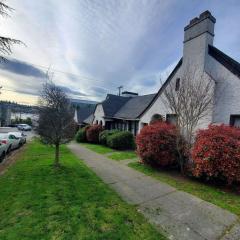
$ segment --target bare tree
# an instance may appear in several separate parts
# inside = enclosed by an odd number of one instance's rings
[[[19,44],[23,43],[19,40],[14,39],[7,37],[0,36],[0,61],[4,61],[7,59],[2,55],[10,55],[12,53],[12,49],[11,49],[14,44]],[[10,7],[6,4],[3,2],[6,2],[2,0],[2,1],[0,0],[0,15],[4,17],[8,17],[9,16],[9,12],[13,11],[14,9]]]
[[[194,134],[195,129],[201,120],[208,116],[212,108],[214,100],[214,82],[208,74],[204,73],[200,73],[196,69],[192,70],[188,69],[182,74],[181,78],[176,79],[168,84],[163,92],[162,98],[166,108],[170,110],[176,117],[176,127],[179,132],[179,136],[177,140],[177,147],[179,151],[179,161],[182,173],[184,170],[184,166],[185,160],[181,152],[182,148],[182,136],[184,136],[186,146],[188,152],[192,146]]]
[[[42,93],[39,102],[39,118],[38,133],[41,137],[44,142],[51,145],[55,145],[55,159],[54,166],[60,166],[59,159],[59,149],[61,144],[66,143],[72,139],[75,132],[74,111],[71,105],[69,100],[63,90],[52,83],[46,83],[43,87]]]

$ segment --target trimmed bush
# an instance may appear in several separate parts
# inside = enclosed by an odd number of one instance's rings
[[[112,135],[121,131],[117,130],[105,130],[103,131],[99,134],[99,143],[103,145],[107,145],[107,138]]]
[[[100,125],[93,125],[88,128],[86,133],[87,141],[91,143],[99,143],[99,134],[104,130],[102,126]]]
[[[134,137],[132,133],[127,131],[119,131],[107,137],[107,146],[114,149],[121,150],[134,149],[135,145]]]
[[[177,132],[175,126],[164,122],[158,121],[151,125],[145,126],[137,136],[136,140],[137,148],[137,152],[143,162],[144,163],[149,164],[153,166],[165,167],[173,165],[177,163],[177,148],[176,144]]]
[[[87,142],[87,138],[86,133],[87,129],[91,126],[86,126],[86,127],[79,129],[75,137],[76,141],[80,143],[83,142]]]
[[[194,165],[193,175],[199,177],[204,177],[207,179],[213,179],[227,182],[229,184],[236,182],[240,183],[240,129],[224,125],[218,126],[210,125],[208,129],[198,131],[196,139],[192,152],[192,157]]]

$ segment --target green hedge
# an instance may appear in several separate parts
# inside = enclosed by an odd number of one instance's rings
[[[89,127],[90,126],[86,126],[86,127],[79,129],[75,137],[76,141],[80,143],[83,142],[87,142],[86,132]]]
[[[104,130],[104,131],[100,133],[99,138],[99,143],[103,145],[107,145],[107,138],[112,135],[117,133],[121,131],[117,130]]]
[[[107,137],[107,145],[111,148],[119,150],[124,150],[133,149],[135,148],[135,144],[134,137],[132,133],[127,131],[121,131]]]

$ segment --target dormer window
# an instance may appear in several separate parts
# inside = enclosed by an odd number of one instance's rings
[[[175,91],[178,91],[180,87],[180,78],[177,78],[176,80]]]

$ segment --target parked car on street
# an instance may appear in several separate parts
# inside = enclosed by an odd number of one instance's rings
[[[15,137],[20,139],[20,146],[21,146],[26,143],[26,135],[24,133],[20,132],[10,132],[7,134],[11,134],[15,136]]]
[[[0,143],[0,163],[3,161],[7,153],[7,145],[3,143]]]
[[[31,131],[32,129],[32,127],[30,125],[26,124],[18,124],[18,128],[17,126],[18,130],[25,131]]]
[[[20,147],[20,138],[14,136],[13,134],[9,133],[0,133],[0,143],[5,144],[6,144],[7,149],[7,153],[8,153],[12,150],[16,149]]]

